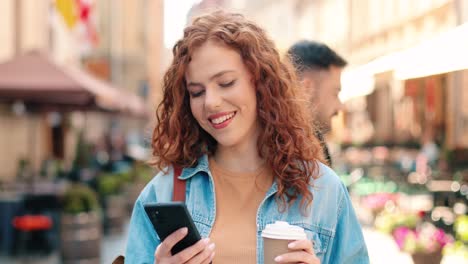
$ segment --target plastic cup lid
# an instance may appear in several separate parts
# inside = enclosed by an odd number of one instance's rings
[[[307,239],[307,237],[304,231],[304,229],[298,226],[290,225],[289,223],[282,221],[276,221],[275,223],[271,224],[267,224],[265,228],[262,232],[262,237],[276,239],[298,240]]]

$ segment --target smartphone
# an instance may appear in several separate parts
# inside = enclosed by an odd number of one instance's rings
[[[188,227],[188,234],[171,249],[172,256],[197,242],[201,239],[199,232],[194,224],[191,216],[184,202],[169,202],[167,203],[149,203],[144,205],[144,208],[153,226],[161,241],[163,241],[168,236],[177,230],[184,227]]]

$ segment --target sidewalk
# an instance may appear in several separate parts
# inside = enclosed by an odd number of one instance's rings
[[[401,264],[412,264],[413,262],[411,257],[409,254],[401,252],[392,238],[384,234],[378,232],[370,228],[363,228],[364,237],[367,245],[370,259],[371,263],[382,264],[392,264],[396,263]]]

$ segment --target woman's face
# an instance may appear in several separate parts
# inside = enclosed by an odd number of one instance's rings
[[[255,143],[258,131],[256,93],[250,74],[238,52],[223,45],[208,41],[194,51],[185,76],[188,92],[190,96],[190,104],[192,113],[200,126],[218,142],[218,147],[240,147],[247,144]]]

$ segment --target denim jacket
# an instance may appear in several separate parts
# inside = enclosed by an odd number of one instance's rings
[[[263,244],[261,233],[265,226],[278,220],[284,221],[303,227],[308,237],[313,243],[313,249],[322,264],[331,263],[343,264],[348,263],[357,263],[362,264],[369,263],[367,250],[360,225],[354,211],[346,188],[334,172],[328,167],[319,162],[319,169],[320,177],[314,180],[311,189],[313,196],[310,213],[306,214],[302,213],[299,200],[295,202],[286,210],[279,211],[275,197],[277,190],[277,184],[273,183],[259,207],[257,213],[257,263],[263,263]],[[131,219],[126,251],[126,263],[154,263],[154,252],[160,241],[151,223],[144,210],[144,204],[151,202],[166,202],[171,201],[173,188],[173,169],[168,169],[165,173],[161,172],[151,180],[141,193],[135,204]],[[202,156],[195,167],[183,169],[180,179],[186,180],[186,205],[202,237],[209,237],[216,216],[215,196],[213,179],[209,168],[207,156]]]

